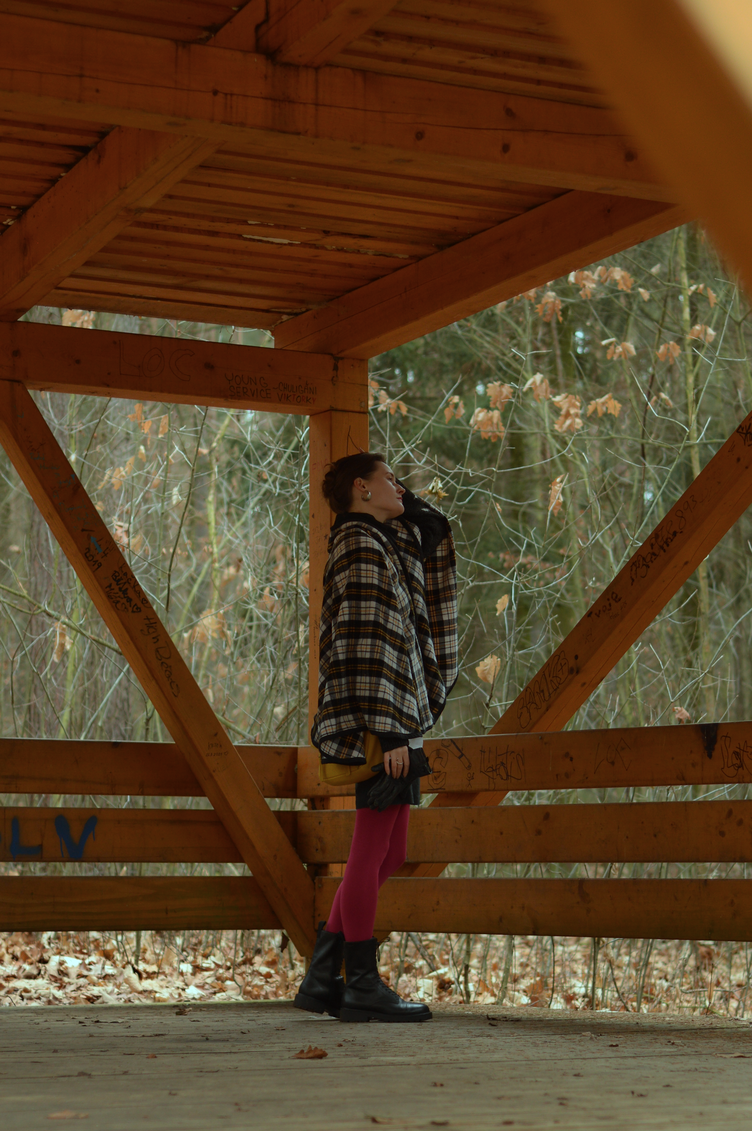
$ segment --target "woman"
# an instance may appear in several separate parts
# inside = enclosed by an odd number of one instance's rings
[[[343,1021],[424,1021],[432,1018],[427,1006],[403,1001],[379,979],[377,964],[377,940],[373,937],[378,889],[405,861],[410,804],[420,804],[419,777],[431,772],[422,750],[422,735],[438,720],[457,675],[456,569],[450,526],[441,513],[415,497],[398,482],[381,454],[361,453],[335,461],[326,475],[321,489],[337,516],[329,541],[329,557],[325,571],[320,641],[319,704],[311,736],[322,761],[364,767],[367,731],[378,739],[384,759],[373,779],[356,784],[356,824],[348,861],[326,925],[321,924],[311,964],[294,1002],[298,1007],[339,1016]],[[344,953],[346,985],[339,974]]]

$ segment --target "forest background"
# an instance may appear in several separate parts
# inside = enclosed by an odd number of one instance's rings
[[[459,560],[461,675],[435,734],[480,734],[492,725],[746,414],[752,397],[750,305],[699,230],[688,225],[376,358],[371,363],[371,449],[382,451],[408,487],[441,506],[453,521]],[[236,742],[307,743],[308,454],[306,417],[39,393],[34,397],[222,721]],[[0,452],[0,736],[168,741],[166,732],[4,455]],[[620,1008],[746,1009],[751,956],[747,945],[658,944],[628,940],[509,940],[403,935],[384,949],[385,968],[404,990],[433,998]],[[744,516],[572,719],[572,728],[631,726],[750,718],[749,514]],[[277,933],[252,938],[192,936],[5,936],[9,975],[0,990],[36,1001],[34,982],[70,998],[68,973],[85,974],[90,994],[177,994],[269,996],[288,993],[300,962]],[[36,307],[26,319],[101,329],[272,346],[266,332]],[[744,797],[746,786],[680,789],[510,794],[504,804]],[[535,875],[744,876],[744,865],[604,865],[535,865]],[[7,872],[150,873],[243,872],[241,867],[6,863]],[[454,875],[527,875],[532,865],[453,865]],[[64,804],[186,806],[186,799],[86,798]],[[233,974],[212,989],[207,977],[231,962]],[[28,804],[57,805],[59,798],[29,797]],[[43,956],[57,955],[54,979]],[[172,969],[179,980],[159,982]]]

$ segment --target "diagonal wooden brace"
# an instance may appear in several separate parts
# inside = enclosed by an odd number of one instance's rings
[[[272,908],[297,948],[304,954],[311,954],[314,940],[314,891],[311,879],[154,610],[27,390],[17,382],[0,382],[0,440],[19,474],[125,656],[149,696]]]
[[[556,731],[564,726],[752,502],[752,413],[748,415],[644,542],[494,726],[490,734]],[[445,792],[436,796],[432,806],[498,805],[505,797],[506,791],[471,794]],[[445,866],[440,864],[405,865],[400,876],[438,876]]]

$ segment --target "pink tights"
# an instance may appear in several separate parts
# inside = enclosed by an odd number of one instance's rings
[[[410,805],[392,805],[381,813],[367,808],[357,810],[354,834],[343,880],[336,893],[326,928],[329,932],[343,932],[347,942],[354,942],[370,939],[373,935],[379,887],[405,862]]]

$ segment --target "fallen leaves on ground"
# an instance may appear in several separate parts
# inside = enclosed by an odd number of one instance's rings
[[[293,1055],[292,1059],[309,1060],[317,1060],[326,1058],[329,1054],[320,1047],[309,1045],[306,1049],[302,1049],[297,1053]]]

